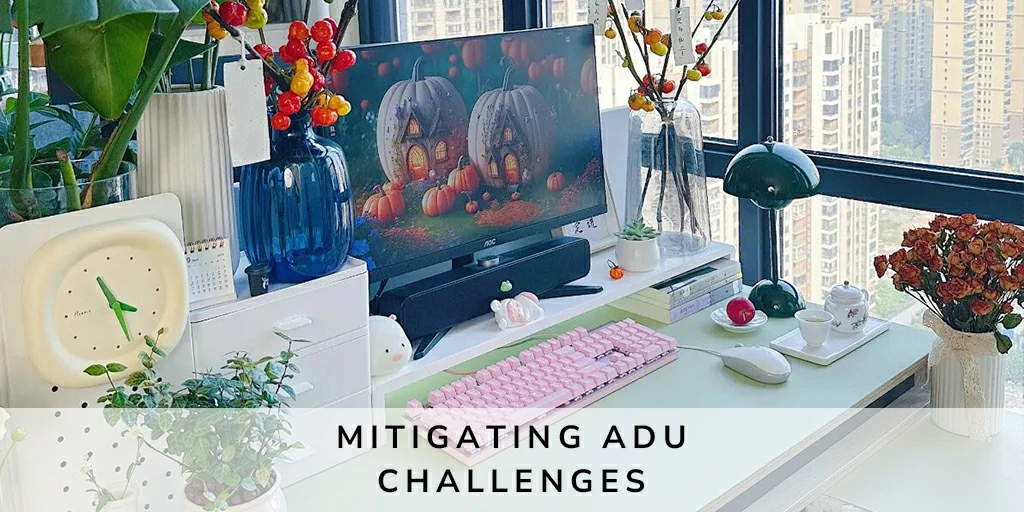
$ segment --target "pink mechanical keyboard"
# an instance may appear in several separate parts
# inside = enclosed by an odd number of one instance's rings
[[[630,319],[605,325],[591,332],[579,327],[520,352],[519,357],[510,357],[430,392],[425,404],[418,400],[408,401],[405,416],[407,423],[425,428],[442,424],[455,439],[468,426],[486,439],[493,437],[485,432],[486,425],[523,426],[540,422],[549,423],[565,417],[577,408],[584,407],[626,385],[675,360],[679,352],[674,338],[657,332]],[[445,449],[467,464],[474,464],[501,450],[497,449],[449,448]]]

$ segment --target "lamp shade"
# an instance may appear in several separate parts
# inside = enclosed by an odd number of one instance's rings
[[[793,200],[817,195],[820,191],[820,175],[816,166],[806,154],[797,148],[787,144],[775,142],[770,138],[765,142],[752,145],[742,150],[732,159],[725,173],[723,187],[724,192],[733,196],[751,200],[762,209],[782,209],[789,205]]]

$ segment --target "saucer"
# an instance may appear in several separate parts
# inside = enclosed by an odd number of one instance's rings
[[[761,311],[756,311],[755,317],[748,323],[744,325],[738,325],[734,323],[729,319],[725,308],[718,308],[711,313],[711,319],[717,324],[728,331],[736,333],[743,333],[750,332],[767,323],[768,319],[767,315]]]

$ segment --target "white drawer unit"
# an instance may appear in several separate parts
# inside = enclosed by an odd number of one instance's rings
[[[279,462],[278,468],[282,475],[284,486],[289,486],[340,464],[369,450],[369,431],[371,427],[370,396],[370,389],[366,388],[317,410],[298,414],[291,419],[292,433],[290,442],[301,442],[304,448],[300,450],[294,450],[288,454],[291,461]],[[338,449],[338,426],[345,426],[346,431],[353,431],[357,426],[362,429],[363,439],[363,447],[348,446]]]
[[[325,406],[341,397],[345,397],[367,388],[370,382],[368,329],[364,328],[357,332],[298,350],[293,361],[301,371],[289,382],[296,394],[296,399],[292,405],[292,409],[312,409]]]

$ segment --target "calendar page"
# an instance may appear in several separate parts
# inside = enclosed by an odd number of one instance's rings
[[[230,247],[227,239],[220,238],[191,243],[186,246],[185,254],[189,278],[190,296],[190,305],[192,309],[204,307],[236,299],[236,293],[234,285]]]

